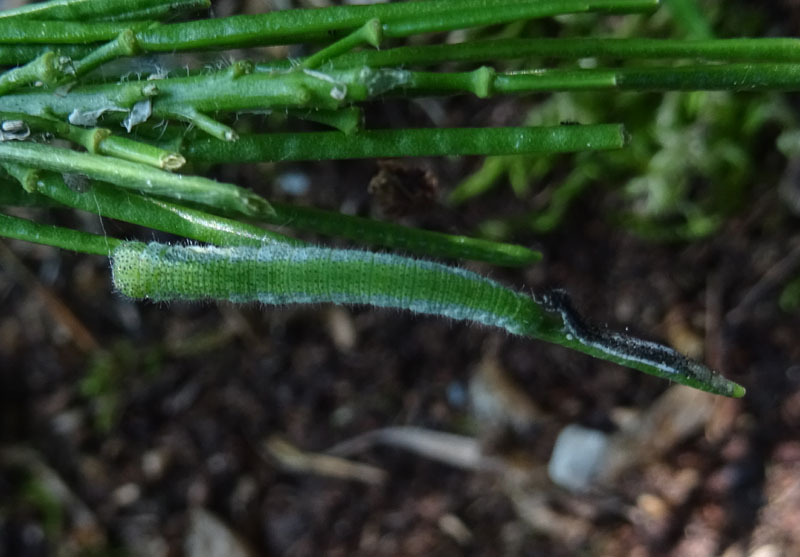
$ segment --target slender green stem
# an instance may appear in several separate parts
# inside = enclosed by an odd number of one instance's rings
[[[351,134],[362,128],[363,114],[361,108],[355,106],[351,106],[335,110],[295,109],[287,109],[287,114],[293,117],[326,125],[336,129],[346,134]]]
[[[133,13],[140,17],[145,14],[155,16],[162,16],[174,11],[187,11],[210,7],[210,0],[55,0],[51,0],[44,2],[27,4],[17,8],[0,11],[0,19],[17,20],[21,18],[27,19],[81,21],[112,17],[123,17]]]
[[[162,106],[157,112],[158,117],[177,119],[191,124],[213,137],[226,142],[232,142],[238,140],[238,133],[231,127],[204,114],[190,106],[185,106],[171,105],[166,107]]]
[[[416,33],[448,30],[514,21],[523,18],[536,18],[568,13],[589,12],[621,13],[653,11],[658,5],[658,0],[512,0],[500,4],[491,0],[463,0],[456,2],[445,0],[422,1],[358,6],[338,6],[309,10],[286,10],[256,15],[244,15],[143,28],[146,24],[138,26],[137,41],[143,50],[150,52],[266,45],[329,39],[339,34],[352,32],[374,18],[380,20],[386,36],[399,37]],[[83,43],[113,39],[123,29],[124,22],[82,24],[71,21],[37,21],[24,17],[8,17],[0,20],[0,36],[7,43]],[[137,4],[128,6],[125,11],[145,15],[161,15]],[[82,20],[89,16],[70,16],[70,20]],[[111,13],[119,9],[113,5],[106,10]],[[76,2],[73,7],[83,6],[85,2]],[[86,4],[90,10],[93,4]],[[69,13],[65,7],[63,13]]]
[[[616,13],[651,11],[657,7],[658,0],[508,0],[505,4],[486,0],[464,0],[460,2],[434,0],[425,2],[409,2],[363,6],[340,6],[310,10],[287,10],[258,15],[203,20],[141,29],[144,23],[137,26],[136,44],[145,51],[171,51],[183,49],[239,47],[256,44],[263,45],[326,39],[338,33],[352,32],[351,37],[324,50],[323,58],[312,58],[313,64],[342,52],[363,41],[377,45],[384,30],[391,36],[398,37],[415,33],[440,31],[569,13],[592,11]],[[125,22],[81,24],[74,23],[88,17],[117,16],[123,13],[137,15],[143,18],[159,18],[162,14],[160,6],[140,6],[139,2],[119,4],[70,0],[32,8],[3,12],[6,20],[22,23],[6,33],[0,20],[0,35],[10,42],[84,43],[112,39],[125,29],[117,26]],[[113,58],[116,48],[109,47],[90,60],[95,63]],[[208,0],[184,0],[186,8],[203,7]],[[63,18],[75,21],[29,21],[34,13],[45,19]],[[379,20],[384,23],[383,29],[374,23]]]
[[[396,224],[316,209],[274,202],[273,206],[275,214],[265,218],[266,222],[335,237],[344,237],[359,243],[387,247],[429,256],[455,258],[489,262],[496,265],[511,266],[522,266],[534,263],[541,259],[541,253],[521,246],[407,227]]]
[[[258,246],[276,242],[300,245],[301,241],[258,227],[132,192],[127,192],[100,182],[91,182],[87,191],[78,192],[67,186],[62,178],[55,173],[43,172],[36,187],[37,192],[70,207],[192,239],[217,245],[241,245]]]
[[[225,70],[210,74],[145,81],[136,81],[75,87],[63,96],[37,91],[0,96],[0,110],[8,112],[47,113],[63,116],[74,114],[97,114],[106,111],[124,111],[140,101],[154,96],[151,113],[156,117],[179,117],[223,138],[232,131],[227,126],[216,132],[209,123],[211,119],[202,113],[217,111],[234,111],[254,109],[293,108],[311,107],[320,109],[335,110],[354,102],[367,99],[388,89],[401,86],[406,78],[405,73],[386,70],[361,69],[344,71],[333,74],[310,70],[249,74],[250,64],[239,62]]]
[[[351,32],[373,19],[379,19],[384,26],[384,31],[391,29],[391,36],[401,36],[405,33],[413,33],[424,27],[426,31],[454,29],[451,23],[457,17],[460,26],[469,27],[509,21],[523,17],[546,17],[559,14],[594,11],[616,13],[647,12],[658,8],[658,0],[510,0],[503,2],[488,0],[430,0],[356,6],[338,6],[309,10],[287,10],[255,15],[244,15],[161,26],[138,33],[139,44],[147,51],[169,51],[185,49],[228,48],[255,45],[286,44],[329,39]],[[399,23],[411,19],[414,23],[404,30]],[[437,20],[439,27],[424,22]],[[490,16],[496,10],[498,17]]]
[[[89,152],[105,155],[170,171],[175,171],[181,168],[185,163],[185,159],[181,154],[163,149],[153,145],[110,134],[110,130],[103,130],[109,134],[98,143],[95,151]],[[94,128],[86,131],[91,132],[101,128]],[[73,133],[68,137],[72,139],[77,134]],[[69,131],[75,131],[76,127],[72,126]]]
[[[233,185],[195,176],[174,174],[133,162],[45,145],[22,142],[0,142],[0,161],[60,172],[84,174],[91,178],[109,182],[118,186],[170,198],[191,201],[221,210],[226,210],[249,216],[260,216],[270,213],[271,209],[267,201],[253,193]]]
[[[10,18],[6,19],[0,18],[0,40],[5,44],[83,44],[114,39],[120,33],[128,29],[140,30],[150,26],[154,23],[150,21],[128,22],[104,22],[80,23],[73,21],[53,21]]]
[[[121,244],[121,240],[106,236],[102,236],[56,226],[42,224],[29,220],[0,213],[0,236],[42,244],[83,253],[109,256],[112,250]]]
[[[209,112],[311,107],[330,110],[389,94],[408,96],[472,93],[482,98],[500,94],[519,94],[552,91],[636,90],[641,91],[693,90],[800,90],[800,64],[780,63],[737,63],[637,68],[566,70],[541,70],[497,74],[486,66],[470,72],[437,73],[365,68],[324,72],[311,70],[265,73],[241,74],[237,65],[223,72],[189,77],[76,87],[62,96],[37,91],[0,96],[0,111],[36,114],[52,113],[59,116],[79,114],[95,115],[107,111],[125,111],[138,102],[152,97],[152,116],[159,118],[177,117],[193,123],[215,136],[229,140],[235,139],[235,131],[203,114]]]
[[[153,104],[153,114],[167,113],[189,107],[202,112],[242,110],[249,108],[304,107],[312,106],[323,109],[337,109],[350,103],[368,98],[367,81],[373,76],[370,70],[363,74],[358,71],[349,71],[333,74],[311,70],[288,71],[273,74],[247,73],[250,69],[235,65],[227,70],[208,75],[165,79],[158,82],[159,97]]]
[[[469,9],[457,8],[449,12],[420,16],[413,16],[397,21],[385,23],[383,31],[386,37],[401,38],[417,34],[447,31],[474,27],[509,23],[522,20],[550,17],[554,15],[589,12],[612,13],[652,12],[659,2],[643,2],[636,0],[627,1],[607,0],[541,0],[537,2],[515,2],[501,3],[477,9]]]
[[[391,66],[421,66],[452,62],[474,62],[531,57],[566,59],[589,57],[623,59],[669,59],[678,58],[729,61],[800,62],[800,39],[792,38],[724,39],[708,40],[658,39],[636,38],[625,39],[613,38],[512,38],[508,39],[479,40],[461,43],[409,46],[383,50],[367,50],[344,54],[331,61],[335,68],[368,66],[372,67]]]
[[[100,21],[123,22],[121,21],[152,20],[163,21],[171,19],[176,15],[195,12],[203,10],[208,10],[211,6],[210,0],[179,0],[178,2],[167,0],[157,0],[162,4],[147,5],[138,9],[129,9],[128,11],[111,15],[107,15],[96,19]],[[147,4],[147,0],[142,1]]]
[[[50,118],[37,117],[22,113],[12,113],[0,112],[0,121],[17,121],[22,122],[29,127],[31,131],[52,133],[81,145],[90,153],[112,156],[172,171],[179,169],[185,162],[184,157],[178,153],[165,150],[149,144],[114,135],[108,129],[100,128],[86,128],[72,125]]]
[[[371,19],[352,33],[317,52],[303,60],[299,67],[312,69],[318,67],[330,59],[347,52],[356,47],[366,44],[372,45],[373,47],[378,48],[383,38],[383,32],[379,19]]]
[[[549,91],[587,91],[608,90],[661,91],[684,90],[781,91],[800,90],[800,64],[774,63],[731,64],[636,68],[574,70],[545,70],[499,74],[492,79],[488,88],[491,94],[516,94]],[[411,72],[411,92],[418,94],[452,94],[458,92],[469,92],[481,96],[486,89],[479,85],[474,72],[444,74],[417,72]]]
[[[345,137],[339,132],[280,133],[241,136],[238,141],[231,143],[203,137],[188,143],[183,152],[191,159],[209,162],[243,162],[395,157],[444,156],[552,153],[623,148],[625,144],[625,132],[620,124],[536,127],[364,130]]]
[[[65,75],[74,72],[69,59],[48,50],[27,64],[10,70],[0,74],[0,95],[26,85],[41,81],[41,82],[50,86]]]
[[[82,45],[33,45],[21,44],[19,45],[0,45],[0,65],[17,65],[26,63],[49,51],[54,51],[56,54],[70,58],[79,58],[86,55],[92,50],[92,46]]]
[[[43,116],[69,116],[70,122],[85,125],[93,125],[99,117],[108,112],[128,112],[138,102],[147,100],[159,92],[154,82],[137,82],[119,83],[112,86],[77,88],[77,92],[72,90],[65,95],[58,95],[51,92],[36,92],[8,94],[0,97],[0,112],[17,112]]]
[[[481,99],[497,94],[544,92],[551,91],[571,91],[612,89],[616,87],[617,71],[604,69],[592,70],[538,70],[501,74],[496,74],[488,68],[484,67],[470,72],[439,73],[435,72],[408,72],[408,83],[403,93],[415,95],[449,95],[463,93],[473,93]]]
[[[74,63],[74,75],[78,77],[83,75],[95,68],[108,61],[122,57],[133,56],[140,52],[136,39],[135,33],[130,29],[125,29],[118,34],[114,39],[89,53],[84,57]]]
[[[19,182],[23,189],[28,193],[35,193],[41,177],[41,171],[37,169],[12,163],[9,163],[0,163],[7,173]]]
[[[265,218],[269,223],[335,236],[345,237],[357,242],[402,249],[419,254],[485,261],[499,265],[520,266],[539,261],[541,254],[524,247],[418,229],[315,209],[279,204],[276,214]],[[253,245],[271,235],[278,241],[298,243],[294,240],[234,221],[147,197],[119,192],[102,184],[95,184],[91,191],[81,194],[63,186],[63,181],[54,176],[43,179],[36,177],[38,191],[69,206],[211,243],[231,245]]]
[[[617,87],[622,90],[651,91],[704,90],[753,91],[790,91],[800,89],[800,64],[743,64],[736,64],[697,66],[680,66],[667,71],[663,68],[625,68],[617,72]]]
[[[157,51],[202,48],[220,48],[276,44],[329,38],[349,31],[349,34],[305,60],[302,67],[316,68],[326,61],[361,44],[379,45],[384,35],[396,38],[422,33],[439,32],[471,27],[506,23],[520,20],[547,17],[560,14],[590,12],[621,13],[651,11],[657,7],[659,0],[509,0],[504,3],[493,3],[487,0],[464,0],[458,2],[438,1],[335,7],[311,10],[287,10],[252,16],[238,16],[155,27],[139,32],[134,39],[126,41],[145,51]],[[109,45],[94,55],[84,64],[87,68],[125,54],[120,47]]]

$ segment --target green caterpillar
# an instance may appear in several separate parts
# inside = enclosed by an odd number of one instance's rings
[[[391,254],[354,250],[272,244],[259,247],[226,247],[149,244],[126,242],[117,247],[112,253],[112,274],[116,290],[131,298],[146,298],[157,301],[184,300],[227,300],[238,303],[253,302],[275,305],[310,303],[362,304],[403,309],[501,328],[513,334],[550,341],[654,375],[718,394],[737,397],[744,396],[744,388],[724,378],[703,365],[688,359],[669,347],[618,333],[610,333],[586,323],[574,309],[564,291],[554,291],[533,297],[517,292],[481,275],[456,267]]]

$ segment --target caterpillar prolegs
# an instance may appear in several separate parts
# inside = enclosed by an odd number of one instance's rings
[[[654,375],[714,393],[737,397],[744,396],[743,388],[666,346],[598,328],[586,323],[573,307],[564,291],[556,290],[534,297],[515,291],[481,275],[453,266],[391,254],[354,250],[272,244],[259,247],[226,247],[149,244],[127,242],[116,248],[112,255],[112,274],[116,290],[131,298],[145,298],[157,301],[184,300],[228,300],[232,302],[259,302],[272,305],[311,303],[361,304],[402,309],[418,313],[437,315],[503,329],[513,334],[547,340]]]

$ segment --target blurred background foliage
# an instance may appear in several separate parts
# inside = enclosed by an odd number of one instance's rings
[[[452,205],[474,202],[493,188],[509,186],[521,203],[520,215],[487,218],[479,227],[486,236],[504,240],[523,230],[545,235],[561,226],[570,206],[591,188],[608,188],[603,209],[607,217],[638,236],[660,242],[688,242],[715,234],[726,219],[736,214],[749,202],[749,186],[763,169],[764,156],[773,151],[779,132],[788,133],[797,126],[797,116],[779,93],[671,92],[666,94],[606,93],[567,93],[549,95],[531,108],[524,120],[527,125],[574,125],[615,121],[624,122],[632,140],[627,148],[613,153],[584,153],[544,157],[490,157],[449,195]],[[508,27],[492,36],[619,37],[708,38],[714,28],[717,37],[756,36],[765,32],[764,13],[760,7],[724,10],[724,2],[714,1],[702,2],[702,13],[694,3],[674,0],[652,17],[599,18],[591,15],[563,16],[552,22],[539,22]],[[521,67],[554,67],[548,60],[525,61],[508,66],[509,71]],[[598,61],[584,58],[577,63],[582,67],[592,67]]]

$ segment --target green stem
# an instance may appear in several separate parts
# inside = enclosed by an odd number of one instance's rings
[[[137,32],[132,43],[145,52],[159,52],[192,49],[237,48],[252,45],[282,44],[334,38],[342,34],[353,33],[350,37],[325,49],[311,60],[309,68],[364,41],[377,45],[382,35],[401,37],[416,33],[441,31],[570,13],[593,11],[611,13],[643,12],[655,10],[659,0],[509,0],[505,3],[482,0],[408,2],[359,6],[338,6],[310,10],[294,9],[255,15],[245,15],[156,26],[152,21],[129,22],[124,21],[77,23],[92,17],[108,17],[119,20],[133,15],[158,19],[174,2],[153,5],[146,0],[102,2],[64,0],[54,3],[5,12],[0,19],[0,36],[5,43],[67,43],[80,44],[112,40],[129,27]],[[124,45],[111,44],[90,55],[82,64],[82,72],[117,56],[125,55]],[[193,8],[205,6],[208,0],[185,0],[179,7]],[[61,17],[71,21],[49,21]],[[382,28],[374,23],[379,20],[383,24]],[[40,21],[31,17],[48,18]]]
[[[486,66],[470,72],[439,73],[365,68],[324,72],[309,70],[239,75],[234,67],[214,74],[152,81],[132,82],[76,87],[63,96],[38,91],[0,96],[0,111],[58,115],[93,114],[104,111],[124,111],[139,101],[157,95],[152,105],[152,116],[163,118],[180,117],[228,140],[235,136],[230,128],[202,114],[208,112],[311,107],[330,110],[389,94],[408,96],[472,93],[482,98],[495,95],[558,91],[634,90],[641,91],[694,90],[800,90],[800,63],[737,63],[637,68],[569,70],[540,70],[497,74]]]
[[[112,183],[118,186],[170,198],[191,201],[221,210],[226,210],[249,216],[261,216],[271,212],[270,204],[259,196],[237,186],[200,177],[169,173],[144,165],[118,159],[39,144],[23,142],[0,142],[0,161],[59,172],[84,174],[91,178]]]
[[[71,122],[80,121],[81,125],[88,121],[94,122],[106,112],[127,112],[138,102],[147,100],[159,91],[153,81],[119,83],[112,86],[78,88],[79,92],[71,91],[65,95],[57,95],[50,92],[35,92],[8,94],[0,97],[0,109],[4,112],[21,112],[35,115],[48,116],[53,115],[69,117]]]
[[[88,20],[112,17],[124,17],[134,12],[138,17],[143,14],[164,15],[171,12],[180,10],[185,11],[210,7],[210,0],[60,0],[52,0],[44,2],[28,4],[14,9],[0,11],[0,19],[10,20],[24,18],[28,19],[76,21]]]
[[[479,9],[465,9],[458,7],[449,12],[420,16],[414,16],[398,21],[386,23],[383,30],[386,37],[401,38],[417,34],[448,31],[475,27],[501,24],[524,20],[542,18],[565,14],[592,12],[615,13],[650,12],[658,6],[658,2],[643,2],[636,0],[627,1],[607,0],[541,0],[537,2],[512,2],[483,7]]]
[[[648,12],[658,7],[658,0],[510,0],[502,4],[492,0],[463,0],[456,2],[444,0],[418,1],[356,6],[339,6],[308,10],[286,10],[256,15],[244,15],[161,26],[140,32],[138,36],[140,45],[147,51],[168,51],[188,49],[213,49],[260,45],[286,44],[330,39],[353,31],[373,19],[379,19],[391,36],[402,36],[406,33],[454,29],[452,22],[457,20],[459,26],[468,27],[509,21],[523,17],[546,17],[559,14],[594,11],[613,13]],[[406,20],[412,20],[404,29],[402,22]]]
[[[49,132],[83,146],[90,153],[106,155],[144,164],[158,168],[173,171],[178,169],[185,164],[185,159],[178,153],[165,150],[155,146],[111,134],[110,130],[102,128],[86,128],[72,125],[53,119],[34,116],[23,113],[12,113],[0,112],[0,120],[18,120],[24,122],[32,131],[43,132]]]
[[[155,22],[148,21],[132,22],[104,22],[80,23],[73,21],[43,21],[27,19],[8,18],[0,18],[0,37],[3,43],[8,44],[83,44],[114,39],[120,33],[130,28],[140,30],[150,26]]]
[[[52,173],[44,173],[37,183],[36,191],[67,206],[100,215],[170,233],[178,236],[218,245],[242,245],[257,246],[277,242],[298,245],[303,243],[298,240],[252,225],[240,222],[131,192],[126,192],[100,182],[92,182],[87,192],[78,192],[67,186],[61,177]]]
[[[446,257],[488,262],[496,265],[509,266],[524,266],[541,260],[541,253],[521,246],[407,227],[392,223],[384,222],[307,207],[303,207],[275,202],[273,206],[275,215],[265,218],[266,222],[335,237],[344,237],[359,243],[386,247],[434,257]]]
[[[20,87],[40,81],[48,85],[54,84],[65,75],[73,72],[69,59],[51,51],[47,51],[25,65],[7,71],[0,75],[0,96]]]
[[[470,72],[439,73],[435,72],[409,72],[409,81],[404,93],[415,95],[449,95],[463,93],[472,93],[482,99],[495,94],[524,93],[558,91],[571,91],[612,89],[616,87],[616,71],[604,69],[594,70],[536,70],[503,74],[494,74],[489,68],[483,67]]]
[[[0,65],[17,65],[26,63],[49,51],[53,51],[60,56],[71,58],[79,58],[89,53],[93,47],[82,45],[31,45],[21,44],[19,45],[0,45]]]
[[[531,57],[569,59],[589,57],[623,59],[661,59],[682,58],[727,61],[800,62],[800,39],[792,38],[725,39],[709,40],[662,39],[574,38],[566,39],[550,38],[512,38],[471,41],[462,43],[399,47],[385,50],[368,50],[343,54],[331,62],[338,68],[369,66],[373,67],[392,66],[421,66],[452,62],[474,62]]]
[[[166,106],[162,105],[156,112],[156,115],[163,118],[170,118],[180,120],[192,124],[202,131],[219,140],[227,142],[233,142],[239,139],[238,133],[233,128],[214,119],[202,113],[190,106],[182,106],[174,105]]]
[[[210,0],[180,0],[176,1],[166,0],[157,0],[164,4],[147,5],[137,9],[129,9],[128,11],[112,15],[107,15],[97,20],[100,21],[118,21],[153,20],[162,21],[171,18],[176,15],[210,9],[211,5]],[[148,0],[142,1],[147,4]]]
[[[345,137],[339,132],[279,133],[241,136],[239,140],[233,143],[202,137],[191,142],[184,149],[185,155],[194,160],[209,162],[248,162],[400,157],[560,153],[575,151],[617,149],[625,146],[625,133],[623,127],[617,124],[600,125],[535,127],[364,130]]]
[[[40,224],[32,221],[0,213],[0,236],[42,244],[83,253],[109,256],[113,249],[122,244],[121,240],[106,236],[102,236],[56,226]]]
[[[178,153],[166,150],[156,146],[114,135],[110,135],[110,131],[105,130],[109,134],[97,144],[97,150],[92,152],[150,166],[164,170],[175,171],[181,168],[186,162],[184,157]],[[100,129],[95,128],[87,132]]]
[[[251,16],[246,15],[151,27],[118,44],[114,41],[90,55],[79,65],[81,74],[103,62],[126,55],[131,44],[147,52],[205,48],[226,48],[328,39],[340,33],[351,33],[304,61],[304,67],[312,68],[363,43],[378,47],[384,35],[397,38],[414,34],[437,32],[537,18],[569,13],[593,12],[620,13],[651,11],[658,6],[658,0],[512,0],[505,3],[493,3],[488,0],[466,0],[456,3],[443,0],[425,2],[335,7],[311,10],[286,10]],[[91,32],[84,27],[62,27],[60,22],[48,22],[46,31],[23,25],[14,36],[16,42],[44,42],[41,36],[54,38],[48,42],[72,42],[81,43],[112,38],[107,30]],[[147,11],[138,12],[132,7],[133,12],[146,17],[161,15]],[[4,30],[0,19],[0,33]]]
[[[618,89],[623,90],[650,91],[707,90],[748,91],[793,91],[800,88],[800,64],[736,64],[697,66],[683,66],[672,68],[668,71],[662,68],[626,68],[618,71],[616,76]]]
[[[41,172],[40,170],[12,163],[0,163],[7,173],[19,182],[25,192],[32,194],[36,192],[41,176]]]
[[[114,39],[91,52],[81,59],[75,62],[74,67],[74,75],[77,77],[81,76],[104,63],[121,57],[134,56],[140,52],[136,39],[135,33],[130,29],[125,29],[117,35]]]
[[[504,74],[498,74],[491,83],[492,94],[516,94],[550,91],[586,91],[609,90],[660,91],[722,90],[739,91],[790,91],[800,89],[800,64],[777,63],[773,64],[736,64],[702,65],[666,67],[574,70],[545,70]],[[475,90],[473,72],[459,74],[441,74],[412,72],[412,86],[419,93],[439,93],[472,92],[480,96],[481,90]]]
[[[319,51],[303,60],[299,67],[312,69],[318,67],[330,59],[340,55],[364,44],[368,44],[378,49],[383,38],[383,33],[380,21],[377,19],[371,19],[352,33]]]
[[[351,106],[335,110],[295,109],[287,109],[287,115],[300,119],[319,123],[329,126],[349,135],[357,131],[361,128],[363,119],[363,110],[359,107]]]
[[[210,74],[154,80],[81,86],[73,88],[65,96],[37,91],[0,96],[0,110],[8,112],[24,112],[32,114],[50,113],[61,116],[77,113],[95,114],[99,111],[118,111],[129,108],[139,101],[156,95],[152,105],[152,114],[156,117],[178,117],[213,131],[213,127],[198,120],[198,115],[211,121],[201,113],[220,111],[235,111],[255,109],[292,108],[312,107],[321,109],[336,110],[352,102],[368,99],[375,93],[400,85],[405,74],[383,70],[349,70],[333,74],[309,70],[269,73],[247,74],[251,66],[244,62],[239,62],[225,70]],[[227,126],[213,133],[223,137],[231,131]]]

